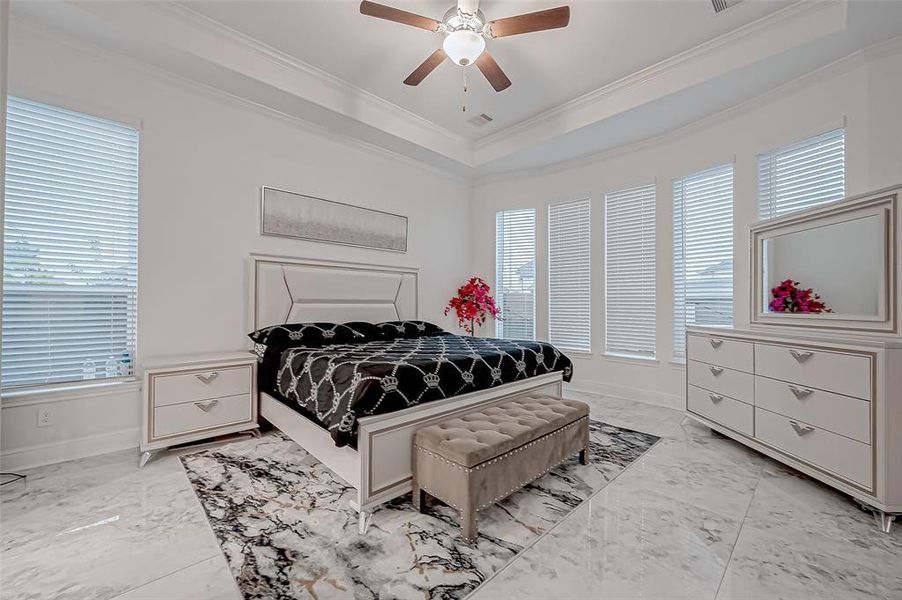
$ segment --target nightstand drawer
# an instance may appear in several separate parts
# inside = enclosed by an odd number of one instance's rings
[[[249,394],[245,394],[210,399],[159,407],[153,410],[153,438],[157,439],[170,436],[190,433],[253,420],[252,398]]]
[[[160,407],[242,394],[250,394],[252,381],[252,366],[241,366],[167,374],[154,375],[152,380],[153,388],[153,406]]]

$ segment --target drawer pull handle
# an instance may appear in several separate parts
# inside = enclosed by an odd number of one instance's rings
[[[712,394],[709,394],[709,397],[712,402],[716,403],[722,401],[724,398],[724,396],[717,394]]]
[[[218,403],[218,399],[214,399],[204,402],[195,402],[194,405],[204,412],[210,412]]]
[[[709,342],[713,349],[714,348],[719,348],[723,343],[723,339],[709,338]]]
[[[209,384],[218,377],[219,373],[217,371],[213,371],[208,375],[201,374],[197,374],[194,376],[204,384]]]
[[[795,421],[790,421],[791,425],[797,434],[797,435],[801,436],[805,435],[814,431],[815,429],[814,427],[802,425]]]
[[[709,368],[711,372],[714,376],[718,376],[722,373],[724,369],[720,367],[713,366],[709,367]]]
[[[806,397],[812,394],[814,390],[806,388],[800,388],[790,384],[789,388],[798,400]]]
[[[799,351],[791,348],[790,352],[791,356],[796,359],[799,363],[803,363],[812,357],[815,353],[808,351]]]

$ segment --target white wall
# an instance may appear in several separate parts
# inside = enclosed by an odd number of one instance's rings
[[[338,140],[262,110],[168,77],[129,61],[14,28],[10,56],[10,93],[113,119],[140,125],[140,188],[138,360],[163,355],[244,350],[247,327],[248,256],[250,252],[420,267],[420,316],[451,328],[453,322],[441,315],[441,308],[467,274],[469,185],[385,153]],[[123,392],[79,395],[64,393],[49,398],[5,399],[2,406],[3,470],[138,445],[139,393],[134,387]],[[409,252],[402,254],[259,236],[259,193],[264,184],[409,216]],[[55,426],[36,429],[37,409],[46,406],[53,408]]]
[[[757,219],[756,192],[757,154],[846,124],[846,192],[851,195],[902,181],[902,50],[898,43],[868,51],[755,101],[663,137],[588,159],[583,159],[539,171],[509,174],[480,182],[475,188],[471,222],[474,272],[494,281],[494,213],[501,209],[529,207],[537,208],[537,331],[540,338],[547,338],[547,204],[584,197],[593,199],[593,350],[590,356],[573,355],[575,365],[574,387],[682,407],[684,367],[672,363],[672,178],[720,164],[734,161],[734,321],[737,326],[747,325],[749,294],[747,225]],[[603,201],[605,192],[648,183],[656,181],[657,201],[657,361],[628,360],[603,356]]]

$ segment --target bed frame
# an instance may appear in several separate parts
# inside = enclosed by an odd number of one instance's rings
[[[397,412],[360,418],[358,422],[358,449],[336,447],[328,432],[266,393],[259,392],[259,414],[357,490],[357,500],[351,506],[359,512],[359,532],[365,533],[374,507],[411,491],[411,450],[413,433],[418,428],[519,397],[536,393],[561,395],[562,377],[559,371],[485,390],[422,404]],[[355,320],[373,322],[414,319],[418,316],[418,269],[411,268],[257,255],[251,255],[251,329],[256,329],[275,324],[310,321],[346,322]]]

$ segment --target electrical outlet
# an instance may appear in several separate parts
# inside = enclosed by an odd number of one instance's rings
[[[43,408],[38,410],[37,419],[37,427],[48,427],[53,425],[53,412],[48,408]]]

